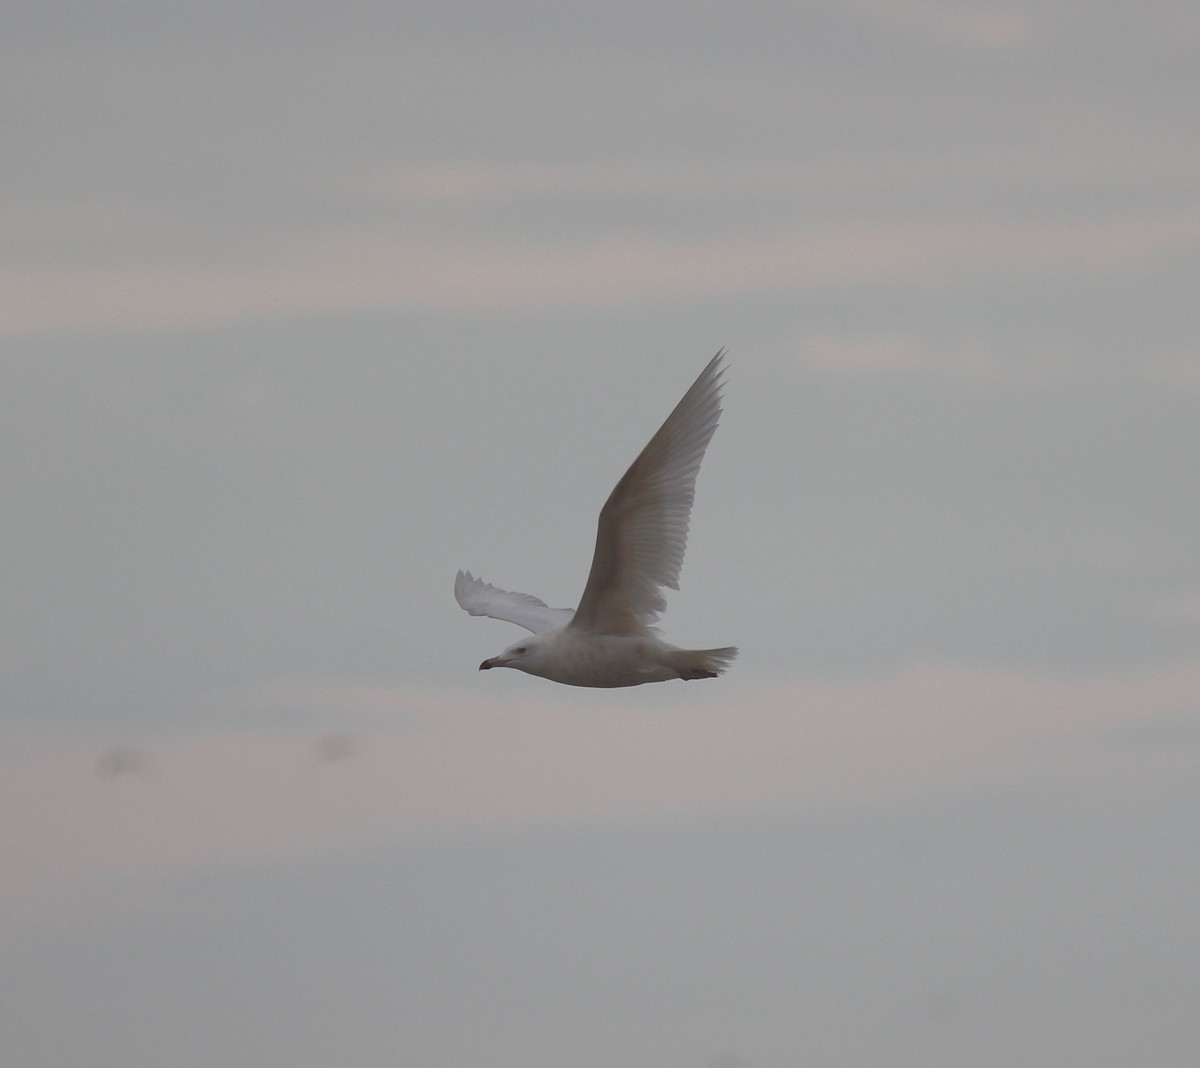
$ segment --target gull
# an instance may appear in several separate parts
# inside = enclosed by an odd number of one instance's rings
[[[685,650],[662,641],[654,624],[667,605],[661,587],[676,589],[685,551],[696,476],[721,414],[720,393],[724,349],[719,350],[617,484],[601,509],[592,566],[576,610],[553,608],[533,595],[502,590],[460,570],[455,580],[455,598],[467,613],[510,622],[529,630],[532,636],[515,642],[498,655],[482,661],[479,671],[506,666],[562,684],[586,687],[623,687],[676,679],[704,679],[719,676],[738,653],[737,647]]]

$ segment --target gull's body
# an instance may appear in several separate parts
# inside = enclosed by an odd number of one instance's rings
[[[661,640],[653,624],[666,605],[660,587],[676,588],[684,554],[696,475],[720,416],[721,349],[613,489],[600,514],[594,556],[586,587],[576,610],[550,608],[537,597],[502,590],[460,571],[455,581],[456,600],[467,612],[512,622],[533,633],[480,665],[480,670],[508,666],[564,684],[591,687],[620,687],[667,680],[710,678],[721,674],[738,652],[734,647],[700,650],[680,649]]]

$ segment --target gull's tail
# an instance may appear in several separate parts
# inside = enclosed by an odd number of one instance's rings
[[[686,680],[714,678],[722,674],[738,653],[737,647],[724,647],[715,649],[699,650],[673,649],[667,655],[667,662],[671,668],[677,672],[679,678]]]

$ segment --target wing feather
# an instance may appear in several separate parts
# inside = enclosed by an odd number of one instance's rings
[[[455,597],[460,606],[473,616],[485,616],[513,623],[536,634],[566,625],[573,617],[573,610],[551,608],[538,598],[527,594],[505,591],[459,570],[455,582]]]
[[[717,353],[612,491],[600,514],[594,556],[587,584],[571,625],[595,632],[613,634],[637,632],[651,625],[667,606],[661,588],[677,589],[685,552],[696,477],[707,447],[719,422],[722,365],[725,349]]]

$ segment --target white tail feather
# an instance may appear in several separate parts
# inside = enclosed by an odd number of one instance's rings
[[[677,649],[671,651],[667,659],[672,669],[676,670],[681,679],[690,680],[716,677],[722,674],[738,654],[738,647],[723,647],[714,649],[700,650]]]

